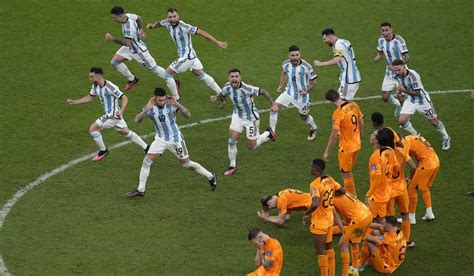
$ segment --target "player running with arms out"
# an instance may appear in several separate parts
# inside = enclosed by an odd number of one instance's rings
[[[344,182],[344,186],[346,190],[356,196],[355,182],[352,170],[356,162],[357,156],[361,148],[361,135],[363,132],[364,123],[363,118],[364,116],[359,107],[355,102],[348,102],[341,98],[338,92],[333,89],[329,89],[325,95],[325,98],[337,108],[332,115],[332,131],[327,144],[323,159],[328,162],[329,158],[329,155],[339,136],[339,143],[338,156],[339,166]]]
[[[279,276],[282,268],[283,262],[283,251],[279,241],[271,237],[263,232],[258,228],[250,229],[248,236],[248,240],[255,246],[257,250],[255,260],[258,266],[258,269],[251,273],[248,273],[247,276]]]
[[[310,193],[305,193],[301,191],[293,189],[286,189],[279,192],[274,195],[269,195],[262,197],[261,202],[262,206],[262,210],[257,212],[258,217],[259,217],[265,221],[274,223],[279,225],[283,225],[286,221],[290,219],[290,212],[295,211],[302,210],[306,211],[312,203],[312,199]],[[270,216],[268,212],[273,209],[278,209],[278,216]]]
[[[137,189],[131,192],[127,193],[127,197],[131,198],[136,197],[143,197],[145,192],[146,182],[150,172],[150,168],[155,159],[161,156],[167,150],[173,153],[178,159],[183,167],[192,170],[208,179],[212,192],[217,188],[217,178],[216,174],[209,171],[196,162],[190,161],[188,152],[184,138],[176,122],[176,112],[185,117],[190,117],[191,113],[173,97],[168,97],[163,88],[156,88],[154,92],[154,97],[150,99],[146,107],[135,117],[135,122],[140,123],[148,116],[153,122],[156,131],[155,140],[151,145],[146,156],[143,161],[139,178],[139,185]]]
[[[391,69],[391,65],[394,60],[397,59],[403,60],[406,65],[409,61],[408,49],[405,40],[401,36],[394,34],[391,24],[388,22],[383,22],[380,26],[380,31],[381,35],[378,39],[377,46],[377,53],[374,59],[375,62],[379,62],[385,55],[386,63],[386,70],[382,85],[382,97],[383,101],[390,103],[396,106],[395,117],[399,117],[401,109],[401,102],[390,93],[398,87],[398,83],[392,70]]]
[[[355,54],[351,44],[348,40],[338,38],[333,29],[327,28],[322,31],[323,42],[333,48],[334,57],[330,60],[323,62],[315,59],[314,64],[317,67],[322,67],[338,65],[340,69],[340,76],[339,74],[340,86],[339,91],[341,98],[347,101],[351,101],[353,100],[361,82],[361,76],[356,64]]]
[[[228,71],[229,81],[218,95],[210,97],[211,101],[218,101],[225,102],[225,99],[228,95],[231,99],[234,107],[231,123],[229,129],[228,152],[230,163],[229,168],[225,171],[224,175],[229,176],[237,172],[236,164],[237,150],[237,143],[241,133],[245,128],[247,139],[247,149],[254,150],[264,143],[269,140],[275,141],[276,136],[270,127],[260,135],[259,128],[260,121],[258,110],[253,100],[253,96],[263,95],[271,105],[274,102],[268,92],[264,89],[244,83],[241,78],[241,73],[239,69],[233,68]]]
[[[397,219],[392,216],[386,216],[383,220],[381,224],[376,223],[372,223],[370,227],[374,230],[366,236],[366,241],[362,249],[360,263],[364,266],[359,269],[360,272],[364,271],[368,261],[377,272],[387,274],[392,274],[401,264],[405,258],[406,250],[406,240],[402,231],[397,228]]]
[[[128,78],[128,83],[125,88],[125,92],[129,90],[138,83],[139,79],[131,73],[127,67],[123,62],[125,61],[134,59],[140,64],[166,81],[168,87],[174,96],[179,99],[177,83],[170,74],[167,73],[161,66],[157,65],[155,60],[151,55],[146,45],[142,40],[144,33],[142,29],[142,24],[141,17],[137,15],[125,12],[123,8],[119,6],[114,6],[111,11],[112,17],[114,21],[122,25],[122,31],[124,38],[115,38],[109,33],[105,33],[105,40],[114,42],[122,46],[113,57],[111,63],[120,73]]]
[[[319,130],[312,117],[309,113],[310,98],[310,94],[316,82],[317,75],[313,70],[310,64],[301,58],[300,49],[295,45],[289,47],[288,59],[283,62],[280,82],[276,92],[281,93],[273,104],[271,108],[269,121],[271,129],[276,133],[276,128],[278,116],[278,112],[292,104],[297,108],[301,118],[309,127],[310,129],[307,140],[314,140],[316,137]]]
[[[396,76],[398,82],[397,91],[398,95],[406,94],[408,98],[404,101],[399,119],[400,126],[411,134],[413,135],[417,133],[410,122],[410,118],[417,112],[422,114],[441,134],[443,138],[442,146],[442,150],[447,150],[451,147],[450,143],[451,139],[446,130],[444,125],[437,115],[432,101],[428,93],[425,89],[417,72],[411,69],[406,68],[404,61],[397,59],[392,62],[392,69]]]
[[[311,214],[311,222],[310,231],[312,235],[313,242],[318,258],[318,265],[323,276],[334,275],[335,271],[335,252],[332,246],[332,227],[334,224],[334,220],[339,220],[339,215],[334,215],[333,202],[333,198],[336,191],[340,191],[341,193],[345,193],[345,189],[331,177],[324,174],[325,162],[321,159],[314,159],[311,168],[311,174],[316,178],[310,185],[310,192],[312,199],[312,203],[305,213],[302,219],[303,225]],[[336,223],[340,225],[340,221]]]
[[[148,148],[147,144],[135,133],[129,129],[123,117],[123,115],[128,103],[128,99],[119,89],[116,85],[104,78],[102,69],[98,67],[91,67],[89,75],[89,79],[92,84],[91,90],[88,95],[80,99],[75,100],[71,99],[66,100],[69,105],[73,105],[84,104],[92,102],[95,97],[98,96],[105,114],[96,120],[89,128],[89,132],[99,148],[99,152],[91,159],[94,161],[99,161],[106,157],[109,153],[106,147],[101,134],[101,130],[114,127],[119,133],[141,147],[146,152]],[[120,99],[122,101],[122,105],[118,104]]]
[[[178,51],[178,59],[171,63],[166,70],[168,74],[173,76],[176,74],[187,71],[191,71],[217,94],[221,92],[221,89],[212,77],[204,72],[202,63],[198,58],[192,44],[192,35],[199,35],[210,41],[220,49],[224,49],[228,46],[227,42],[223,42],[216,39],[210,34],[203,30],[192,25],[188,24],[181,20],[177,9],[173,8],[169,8],[167,11],[167,18],[156,22],[147,24],[147,29],[152,29],[161,27],[165,27],[169,30],[170,35],[176,46]]]

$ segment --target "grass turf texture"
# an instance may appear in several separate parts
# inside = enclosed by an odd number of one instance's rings
[[[228,178],[221,177],[218,190],[212,194],[205,179],[181,168],[169,152],[154,163],[148,183],[147,196],[142,200],[125,200],[124,194],[136,186],[143,155],[138,146],[130,145],[112,151],[108,159],[96,164],[86,161],[54,177],[25,195],[14,207],[0,231],[0,251],[10,272],[17,274],[176,274],[241,274],[254,270],[254,249],[246,240],[247,228],[257,225],[281,241],[285,256],[283,275],[319,275],[316,257],[307,227],[300,225],[301,214],[296,214],[283,228],[264,223],[256,217],[260,196],[289,187],[307,190],[310,182],[309,168],[310,160],[323,154],[330,128],[331,105],[319,105],[311,108],[311,113],[322,130],[316,142],[306,142],[307,128],[294,109],[280,113],[278,125],[278,142],[266,144],[255,152],[246,151],[243,138],[239,142],[238,174]],[[141,15],[145,23],[163,18],[169,5],[177,7],[183,20],[202,28],[230,45],[224,52],[198,36],[192,40],[207,73],[223,86],[229,67],[240,67],[245,82],[265,88],[276,98],[281,62],[286,59],[288,46],[296,43],[307,61],[331,59],[331,50],[321,41],[320,32],[326,26],[334,27],[338,36],[352,41],[363,80],[357,96],[378,95],[385,65],[373,63],[379,23],[390,21],[397,32],[406,39],[411,55],[410,67],[418,71],[427,90],[463,89],[472,87],[472,70],[473,4],[469,1],[403,1],[395,3],[387,1],[359,1],[342,5],[333,1],[276,2],[272,1],[198,1],[162,2],[134,1],[121,3],[127,10]],[[70,107],[65,104],[65,98],[81,98],[89,91],[88,70],[93,65],[104,67],[107,78],[122,87],[126,80],[108,64],[118,46],[101,39],[106,31],[120,37],[120,26],[110,19],[109,9],[117,2],[103,1],[74,1],[67,4],[60,1],[11,1],[0,3],[0,20],[4,34],[1,73],[4,78],[0,84],[2,107],[0,198],[2,205],[19,189],[42,174],[71,160],[97,150],[86,129],[100,115],[98,99],[90,105]],[[439,154],[442,166],[432,192],[436,222],[422,223],[423,204],[420,196],[418,207],[419,223],[412,228],[412,238],[418,246],[409,252],[398,274],[473,274],[469,258],[474,252],[473,230],[465,220],[473,210],[474,202],[463,194],[473,188],[469,181],[472,169],[472,103],[465,94],[433,95],[437,112],[453,138],[451,151],[440,151],[441,136],[421,116],[415,115],[414,127],[433,143]],[[227,166],[227,132],[230,119],[183,130],[193,160],[222,174]],[[192,111],[192,119],[177,119],[182,124],[231,114],[231,103],[223,111],[207,100],[212,91],[190,73],[181,74],[183,103]],[[125,115],[130,128],[141,135],[153,131],[150,121],[137,126],[132,119],[145,103],[157,85],[164,86],[164,82],[132,61],[127,66],[142,80],[128,95],[130,102]],[[165,29],[147,31],[146,43],[158,63],[165,67],[176,58],[176,51]],[[361,153],[355,171],[357,189],[361,196],[368,188],[367,162],[370,152],[367,124]],[[326,89],[338,86],[338,68],[316,69],[320,76],[311,101],[322,100]],[[392,106],[378,100],[359,102],[365,115],[381,110],[389,126],[396,127]],[[341,182],[334,150],[326,172]],[[123,140],[113,130],[102,132],[107,146]],[[264,98],[256,99],[259,108],[268,108]],[[262,115],[262,130],[268,123],[268,113]]]

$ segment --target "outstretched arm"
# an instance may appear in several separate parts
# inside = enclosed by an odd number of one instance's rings
[[[228,46],[227,42],[225,42],[219,41],[212,36],[212,35],[201,29],[198,29],[197,32],[197,34],[205,38],[210,41],[218,47],[222,49],[224,49],[228,47]]]
[[[264,89],[260,88],[259,94],[263,95],[267,100],[270,104],[273,104],[273,100],[269,93],[269,92]]]
[[[280,81],[279,85],[276,91],[279,93],[282,93],[284,88],[284,86],[286,83],[288,78],[284,71],[282,70]]]
[[[273,223],[280,225],[282,225],[285,223],[286,219],[285,220],[286,214],[284,214],[277,216],[271,216],[267,213],[263,211],[258,211],[257,214],[259,217],[265,221]]]
[[[114,38],[110,33],[106,33],[104,37],[105,40],[110,41],[111,41],[120,45],[130,47],[131,43],[132,43],[132,39],[128,38],[122,38],[124,39],[118,38]]]
[[[341,58],[340,56],[336,56],[331,59],[331,60],[323,62],[315,59],[314,64],[316,67],[324,67],[338,64]]]
[[[157,21],[153,23],[148,23],[146,26],[147,29],[152,29],[162,27],[162,24],[161,26],[160,21]]]
[[[90,95],[88,95],[80,99],[75,100],[71,99],[67,99],[66,102],[70,105],[75,105],[88,103],[92,102],[94,98]]]

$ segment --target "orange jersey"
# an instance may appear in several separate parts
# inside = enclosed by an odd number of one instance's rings
[[[397,171],[393,177],[392,182],[392,197],[398,196],[399,195],[403,193],[407,190],[406,185],[404,170],[404,166],[406,162],[407,162],[412,159],[409,155],[409,151],[407,147],[405,147],[406,142],[405,144],[404,140],[399,141],[405,146],[403,147],[397,147],[395,148],[396,156],[398,163]]]
[[[397,230],[396,232],[389,232],[380,237],[378,245],[379,251],[380,249],[380,254],[385,263],[388,267],[388,270],[393,271],[397,269],[400,265],[404,259],[406,250],[406,240],[401,230]]]
[[[279,216],[283,215],[290,211],[303,210],[307,210],[312,203],[312,199],[310,193],[305,193],[301,191],[293,189],[287,189],[280,191],[277,195],[276,207],[279,209]]]
[[[354,152],[360,150],[361,146],[359,121],[364,116],[360,110],[359,106],[354,102],[345,102],[339,107],[335,110],[332,116],[332,120],[333,124],[332,129],[339,129],[339,147],[343,149],[348,152]]]
[[[345,217],[347,221],[353,221],[356,223],[364,220],[368,216],[372,214],[369,209],[364,203],[360,201],[351,194],[347,194],[343,195],[334,197],[333,202],[334,206],[339,213]]]
[[[369,198],[373,197],[375,202],[387,202],[391,199],[391,195],[392,177],[398,173],[398,163],[395,152],[392,148],[386,147],[381,148],[383,149],[376,149],[371,156],[369,161],[370,181],[370,188],[366,195]]]
[[[265,241],[264,248],[264,257],[265,259],[273,262],[272,266],[264,270],[266,271],[265,275],[269,274],[278,275],[279,275],[280,272],[283,264],[283,251],[281,246],[278,240],[270,238],[269,238]]]
[[[434,168],[439,167],[439,159],[436,153],[430,143],[423,137],[419,135],[410,135],[405,137],[405,141],[406,141],[405,145],[409,148],[409,154],[415,157],[418,162],[418,165],[420,165],[427,169],[431,169]]]
[[[317,226],[317,228],[327,228],[332,227],[334,223],[333,210],[332,210],[334,194],[335,191],[340,189],[341,185],[335,181],[332,177],[328,176],[323,176],[315,179],[310,185],[310,191],[311,197],[319,197],[319,203],[317,208],[312,214],[311,220],[312,224]]]

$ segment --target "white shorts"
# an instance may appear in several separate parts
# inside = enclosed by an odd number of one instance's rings
[[[346,100],[347,101],[352,101],[354,98],[357,91],[359,87],[359,83],[354,83],[350,84],[346,83],[341,83],[341,85],[338,91],[342,99]]]
[[[187,148],[184,139],[181,139],[177,142],[167,142],[155,137],[155,139],[151,145],[150,144],[150,148],[147,153],[150,154],[158,154],[162,155],[163,154],[165,150],[167,150],[173,153],[177,158],[181,160],[189,158],[189,156]]]
[[[391,92],[398,87],[398,83],[395,79],[385,75],[385,77],[384,77],[381,89],[381,91],[386,92]]]
[[[300,114],[305,115],[309,113],[309,106],[310,102],[305,103],[294,100],[294,99],[284,92],[278,96],[278,98],[274,101],[282,105],[286,108],[291,104],[295,106],[298,110]]]
[[[169,66],[175,73],[181,73],[187,71],[187,70],[191,71],[196,70],[202,70],[203,66],[199,59],[196,56],[195,58],[190,60],[190,59],[183,57],[181,57],[172,62]]]
[[[232,120],[229,128],[232,130],[236,131],[241,134],[244,128],[246,129],[246,133],[247,139],[251,140],[255,140],[258,138],[259,134],[259,120],[253,121],[251,121],[239,118],[238,115],[234,114],[232,116]]]
[[[120,130],[128,127],[124,119],[122,118],[118,119],[108,115],[103,115],[94,122],[102,129],[105,129],[115,127],[116,130]]]
[[[431,102],[424,101],[424,103],[423,104],[413,103],[409,100],[408,99],[404,101],[400,114],[406,114],[413,115],[416,111],[422,114],[425,118],[429,119],[433,119],[437,117],[434,107]]]
[[[151,69],[157,65],[156,61],[155,60],[151,55],[149,51],[142,52],[136,53],[132,53],[129,48],[130,47],[122,46],[116,53],[116,54],[121,56],[127,59],[127,60],[131,60],[133,59],[146,68],[150,70]]]

